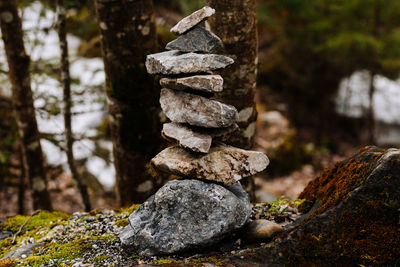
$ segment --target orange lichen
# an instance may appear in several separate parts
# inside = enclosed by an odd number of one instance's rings
[[[314,203],[317,199],[321,206],[316,210],[310,218],[327,210],[334,207],[342,201],[356,188],[363,184],[368,176],[372,171],[378,159],[384,154],[385,150],[370,148],[364,148],[359,150],[357,156],[341,162],[338,162],[334,167],[325,170],[305,188],[298,198],[305,199]]]

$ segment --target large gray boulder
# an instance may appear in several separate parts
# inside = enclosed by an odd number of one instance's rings
[[[129,216],[130,225],[126,226],[119,236],[123,245],[132,247],[138,254],[147,256],[173,254],[200,247],[210,246],[243,226],[249,219],[251,212],[251,207],[248,196],[239,183],[234,184],[228,188],[212,183],[208,183],[197,180],[175,180],[167,183],[160,190]]]
[[[221,103],[217,101],[211,100],[201,96],[183,92],[162,88],[160,95],[160,101],[161,107],[166,116],[173,122],[182,123],[186,123],[195,126],[210,128],[217,128],[232,126],[238,119],[238,113],[235,107]]]
[[[184,53],[175,50],[148,55],[146,59],[146,67],[149,74],[156,74],[173,75],[189,73],[202,73],[224,68],[234,63],[234,60],[228,57],[222,55],[210,54]]]
[[[184,18],[180,21],[172,28],[171,27],[171,32],[175,34],[180,35],[186,32],[194,27],[214,14],[215,14],[215,9],[212,8],[208,6],[206,6],[201,9],[196,11],[190,15]]]
[[[194,28],[185,34],[174,40],[170,42],[166,45],[166,50],[178,50],[182,52],[194,52],[213,53],[219,50],[223,46],[220,38],[200,25],[199,25]]]
[[[249,151],[221,144],[210,149],[208,154],[196,154],[179,147],[169,147],[165,149],[152,159],[151,163],[155,168],[165,172],[185,177],[195,177],[199,179],[203,179],[222,183],[228,186],[233,184],[245,177],[251,176],[265,169],[269,163],[268,157],[263,152]]]

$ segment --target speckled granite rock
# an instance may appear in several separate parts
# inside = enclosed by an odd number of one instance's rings
[[[140,255],[159,255],[177,253],[187,250],[214,244],[233,231],[243,226],[247,221],[251,213],[251,207],[248,196],[239,183],[234,184],[228,188],[212,183],[208,183],[197,180],[175,180],[169,182],[128,217],[130,224],[126,227],[120,237],[122,243],[131,247]]]
[[[203,179],[223,183],[228,186],[233,184],[241,179],[255,174],[265,169],[270,161],[264,153],[252,151],[248,151],[233,147],[224,145],[220,145],[210,149],[209,153],[205,155],[194,154],[180,147],[170,147],[165,149],[152,159],[151,164],[156,168],[160,170],[180,176],[187,177],[195,177],[199,179]]]
[[[221,103],[217,101],[211,100],[204,97],[183,92],[162,88],[160,96],[160,101],[161,107],[166,116],[173,122],[183,123],[187,123],[191,125],[210,128],[218,128],[231,126],[235,123],[238,117],[238,113],[235,107]]]
[[[153,74],[175,75],[179,74],[190,73],[198,73],[207,72],[215,70],[224,68],[234,63],[233,59],[222,55],[210,54],[184,53],[175,50],[169,51],[148,55],[146,61],[146,66],[148,73]]]
[[[180,78],[162,78],[160,81],[161,86],[171,89],[178,90],[185,90],[189,89],[213,93],[216,92],[221,92],[223,89],[223,78],[219,75],[197,75],[188,77]]]
[[[219,50],[223,46],[220,38],[200,25],[199,25],[194,28],[178,38],[170,42],[166,46],[166,50],[177,50],[183,52],[194,52],[213,53]]]
[[[206,6],[201,9],[196,11],[190,15],[184,18],[180,21],[172,28],[171,27],[171,32],[175,34],[180,35],[186,32],[200,23],[204,20],[216,13],[215,12],[215,10],[208,6]]]

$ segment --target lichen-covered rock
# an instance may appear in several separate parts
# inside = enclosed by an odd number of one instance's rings
[[[170,42],[166,46],[166,50],[177,50],[183,52],[194,52],[213,53],[219,50],[222,46],[222,42],[220,38],[200,25],[199,25],[194,28],[178,38]]]
[[[228,186],[233,184],[245,177],[253,175],[265,169],[269,163],[267,156],[263,153],[254,151],[249,151],[225,145],[219,145],[210,149],[209,153],[205,155],[192,153],[180,147],[170,147],[165,149],[151,160],[151,164],[156,168],[160,170],[180,176],[187,177],[195,177],[199,179],[203,179],[223,183]]]
[[[215,10],[208,6],[206,6],[201,9],[196,11],[190,15],[184,18],[180,21],[172,28],[171,27],[171,32],[175,34],[180,35],[186,32],[200,23],[204,20],[216,13],[215,12]]]
[[[173,122],[182,123],[187,123],[191,125],[210,128],[218,128],[231,126],[235,123],[238,117],[238,113],[235,107],[228,105],[196,95],[178,91],[162,88],[160,96],[160,101],[161,107],[166,116]]]
[[[212,142],[212,138],[210,135],[204,134],[197,132],[186,126],[178,123],[167,123],[163,125],[162,134],[167,137],[178,141],[180,146],[187,148],[195,152],[207,153],[211,146]]]
[[[240,228],[248,221],[251,212],[251,208],[248,196],[239,183],[234,184],[228,188],[212,183],[207,183],[197,180],[175,180],[169,182],[128,217],[130,225],[126,226],[121,241],[124,245],[131,246],[139,255],[162,255],[176,253],[200,247],[208,246],[217,242],[227,235]]]
[[[149,74],[156,74],[173,75],[189,73],[202,73],[224,68],[234,63],[234,60],[228,57],[222,55],[210,54],[184,53],[175,50],[152,54],[147,56],[145,65]]]
[[[162,78],[160,81],[161,86],[171,89],[178,90],[185,90],[190,89],[194,90],[207,92],[212,93],[221,92],[223,89],[223,78],[219,75],[196,75],[188,77],[180,78]]]
[[[304,216],[274,242],[265,247],[254,250],[253,254],[262,259],[262,263],[272,266],[326,266],[332,263],[336,266],[400,266],[400,233],[399,229],[400,207],[400,149],[381,149],[374,147],[366,147],[353,156],[326,170],[309,184],[299,197],[304,198],[304,211],[309,210]],[[225,263],[234,264],[238,259],[234,257],[230,257]],[[257,264],[257,261],[246,260],[252,264]]]

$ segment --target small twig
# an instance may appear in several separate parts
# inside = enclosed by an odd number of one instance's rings
[[[21,233],[23,228],[29,221],[32,217],[43,211],[44,210],[37,210],[33,212],[29,217],[21,226],[18,231],[14,234],[12,242],[12,244],[15,244],[17,236]]]

